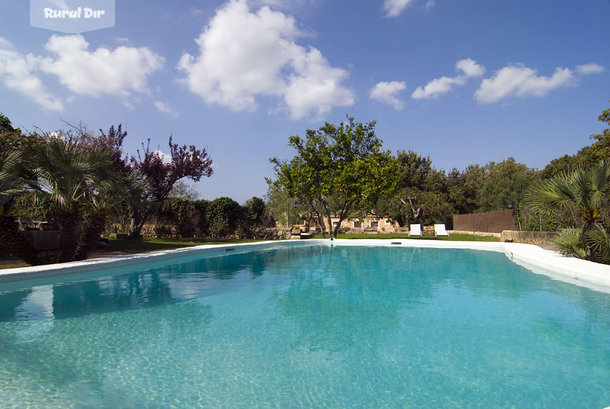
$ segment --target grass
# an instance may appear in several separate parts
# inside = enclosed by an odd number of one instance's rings
[[[29,264],[24,262],[18,261],[14,262],[0,262],[0,269],[27,267],[31,265]]]

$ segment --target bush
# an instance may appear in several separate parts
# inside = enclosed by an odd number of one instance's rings
[[[178,230],[178,235],[184,238],[190,238],[196,235],[202,237],[206,234],[207,226],[206,215],[207,201],[203,200],[199,201],[195,201],[177,198],[171,198],[165,201],[156,214],[156,221],[160,224],[165,224],[176,225]]]
[[[33,193],[27,193],[22,195],[16,196],[9,202],[9,213],[13,216],[29,217],[34,220],[47,221],[52,222],[54,218],[52,210],[52,205],[50,195],[46,194],[39,194],[37,198]]]
[[[212,238],[226,238],[235,235],[242,213],[242,208],[237,202],[227,197],[222,197],[214,200],[209,203],[206,213],[209,226],[209,233]]]

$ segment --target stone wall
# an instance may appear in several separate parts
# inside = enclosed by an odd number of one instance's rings
[[[558,236],[558,233],[556,232],[522,231],[506,230],[501,233],[501,240],[505,242],[529,243],[534,244],[547,244],[552,242],[552,240]]]

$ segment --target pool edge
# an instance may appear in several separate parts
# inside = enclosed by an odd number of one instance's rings
[[[230,249],[252,250],[259,248],[314,245],[349,246],[361,245],[370,246],[394,246],[428,248],[445,248],[500,252],[517,264],[527,268],[537,274],[543,274],[568,283],[610,293],[610,266],[565,256],[555,251],[543,249],[535,245],[518,243],[462,241],[448,241],[413,239],[337,239],[333,240],[323,239],[313,239],[311,240],[289,240],[219,245],[203,245],[185,248],[116,256],[111,257],[47,265],[23,267],[0,270],[0,283],[25,280],[91,271],[102,268],[140,264],[191,255],[198,253],[202,254]]]

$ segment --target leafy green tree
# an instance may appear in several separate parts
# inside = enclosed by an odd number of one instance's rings
[[[266,195],[267,207],[275,222],[282,226],[287,227],[300,223],[301,217],[305,216],[306,219],[318,219],[311,217],[311,209],[309,205],[298,199],[290,195],[283,186],[267,179],[268,185],[268,190]]]
[[[606,245],[610,242],[609,233],[607,227],[610,215],[610,162],[600,161],[596,166],[588,168],[580,168],[540,182],[533,187],[527,195],[527,200],[533,209],[542,214],[551,215],[560,210],[568,211],[580,217],[582,226],[575,226],[571,229],[564,230],[556,243],[564,253],[598,262],[610,263],[610,248]]]
[[[448,200],[458,214],[465,214],[474,213],[477,209],[477,199],[485,176],[485,172],[484,168],[478,165],[469,165],[462,173],[456,169],[449,172],[447,179],[448,185]]]
[[[24,193],[27,181],[23,179],[23,173],[21,169],[21,165],[24,159],[20,151],[12,149],[0,151],[0,246],[6,250],[11,254],[22,259],[32,265],[38,265],[41,261],[38,253],[30,243],[23,236],[16,225],[7,215],[7,208],[14,195]]]
[[[396,158],[398,165],[398,180],[397,193],[395,198],[402,210],[404,225],[412,223],[420,223],[445,222],[450,209],[447,196],[447,181],[444,173],[433,168],[430,158],[421,156],[411,150],[407,151],[398,151]]]
[[[509,201],[515,205],[519,205],[523,196],[531,183],[535,180],[536,175],[536,171],[527,167],[526,165],[517,162],[511,157],[498,163],[490,162],[484,167],[485,173],[484,179],[477,197],[477,207],[478,211],[489,211],[506,209]]]
[[[243,207],[244,209],[243,213],[244,217],[248,224],[253,225],[258,225],[262,224],[266,213],[266,205],[263,199],[253,196],[252,198],[246,201]]]
[[[171,198],[177,198],[186,200],[195,201],[199,198],[199,192],[192,186],[187,185],[184,181],[179,181],[174,184],[168,196]]]
[[[242,208],[238,231],[239,238],[256,238],[259,229],[268,225],[267,207],[263,199],[257,197],[253,197],[246,201]]]
[[[348,117],[346,121],[336,125],[327,123],[317,130],[306,130],[306,139],[296,136],[289,137],[289,143],[296,151],[296,155],[289,161],[282,161],[276,158],[269,159],[273,164],[277,179],[273,183],[279,188],[283,188],[290,196],[308,205],[323,230],[325,237],[324,220],[329,224],[331,237],[336,237],[342,221],[349,217],[356,211],[370,211],[382,193],[394,189],[394,162],[389,152],[381,151],[382,141],[375,136],[375,122],[364,123],[355,123],[354,118]],[[338,217],[338,222],[333,229],[332,217]]]
[[[585,147],[578,152],[577,156],[582,157],[581,163],[591,165],[603,160],[608,160],[610,157],[610,128],[603,129],[601,134],[590,135],[590,139],[597,141],[592,144],[592,145]],[[599,121],[604,123],[610,127],[610,110],[610,109],[607,109],[602,112],[598,118]]]

